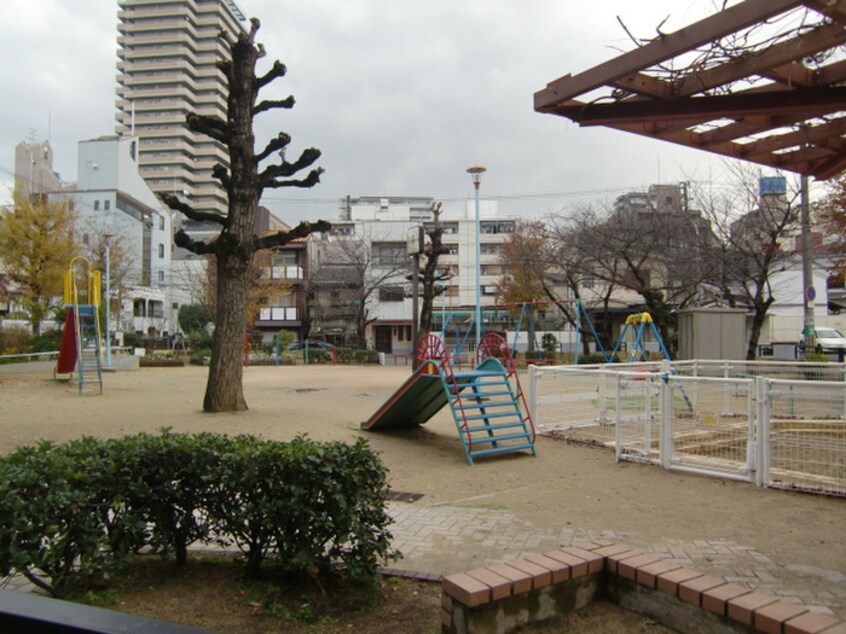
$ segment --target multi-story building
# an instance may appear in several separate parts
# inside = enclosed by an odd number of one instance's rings
[[[310,242],[311,267],[310,336],[322,336],[341,345],[366,345],[384,353],[410,354],[412,350],[412,310],[411,283],[412,261],[405,250],[409,233],[433,224],[432,197],[347,197],[340,200],[339,220],[333,224],[332,234]],[[463,314],[455,323],[463,323],[474,310],[476,281],[475,256],[476,230],[474,201],[468,201],[465,213],[457,217],[442,216],[446,254],[439,256],[439,268],[450,275],[440,283],[442,291],[436,307],[437,312]],[[501,246],[515,229],[516,218],[498,217],[495,201],[480,201],[481,301],[483,308],[496,304],[497,283],[505,273],[499,259]]]
[[[122,284],[114,288],[121,308],[112,320],[116,330],[137,332],[143,336],[162,337],[177,330],[176,309],[170,298],[172,239],[172,212],[164,206],[138,174],[138,138],[109,136],[79,142],[77,182],[69,194],[74,198],[78,217],[78,227],[83,247],[90,250],[105,236],[118,241],[122,248]]]
[[[66,184],[53,171],[53,152],[48,142],[20,144],[16,147],[15,183],[24,191],[45,201],[71,198],[76,215],[76,229],[81,249],[80,254],[96,259],[100,265],[107,244],[114,249],[115,258],[110,262],[113,332],[135,332],[145,336],[161,337],[175,331],[177,327],[176,311],[179,306],[171,301],[172,212],[165,207],[140,176],[138,169],[138,139],[133,137],[108,136],[82,141],[78,145],[77,182]]]
[[[226,33],[233,39],[243,28],[244,16],[233,0],[119,0],[117,99],[117,134],[135,136],[140,140],[138,155],[141,174],[153,191],[188,197],[196,210],[226,214],[227,208],[226,192],[211,175],[214,164],[229,165],[226,147],[203,134],[192,132],[186,125],[186,114],[193,113],[226,119],[228,89],[225,77],[215,64],[229,54],[219,34]],[[182,227],[189,232],[206,230],[205,226],[185,220]]]
[[[30,197],[42,195],[46,192],[54,192],[60,190],[63,185],[61,178],[53,169],[53,149],[48,141],[40,142],[20,142],[15,149],[14,186],[15,192],[24,192]]]

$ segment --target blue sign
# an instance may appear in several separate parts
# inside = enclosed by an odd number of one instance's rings
[[[805,295],[808,302],[814,302],[816,298],[816,293],[815,289],[813,285],[809,285],[805,290]]]

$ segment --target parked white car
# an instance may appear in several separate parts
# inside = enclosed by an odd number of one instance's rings
[[[831,352],[846,351],[846,338],[838,329],[821,327],[815,329],[815,352]],[[804,339],[800,339],[799,346],[800,351],[804,351],[805,347]]]

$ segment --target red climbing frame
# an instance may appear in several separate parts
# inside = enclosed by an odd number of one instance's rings
[[[536,439],[536,434],[527,401],[517,374],[517,368],[506,340],[499,334],[491,332],[486,334],[481,338],[476,354],[476,362],[477,366],[489,357],[495,357],[501,362],[507,373],[507,377],[514,380],[517,390],[517,394],[525,414],[525,419],[531,430],[533,443]]]

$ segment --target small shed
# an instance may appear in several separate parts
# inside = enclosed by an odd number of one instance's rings
[[[678,358],[682,360],[695,359],[744,359],[746,354],[746,310],[737,308],[702,307],[682,310],[678,314],[678,331],[679,337]]]

